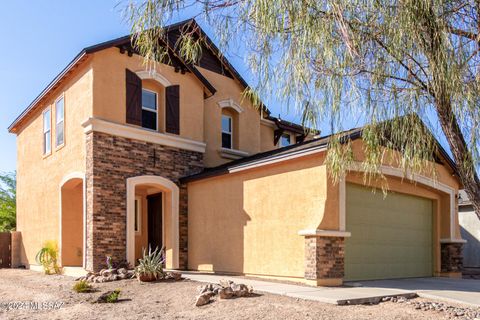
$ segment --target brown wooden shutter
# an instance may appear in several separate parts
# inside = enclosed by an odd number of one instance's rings
[[[142,107],[141,103],[142,95],[142,82],[140,78],[133,72],[127,69],[126,70],[126,123],[142,126]]]
[[[166,110],[166,132],[176,134],[180,133],[180,112],[179,89],[179,85],[174,85],[172,86],[166,87],[166,104],[165,102]]]

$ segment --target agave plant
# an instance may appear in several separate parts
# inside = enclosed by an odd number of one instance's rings
[[[139,259],[139,264],[135,269],[135,273],[137,277],[140,281],[151,281],[163,278],[164,274],[163,270],[164,260],[164,249],[159,249],[157,246],[153,252],[150,245],[147,253],[144,247],[143,254],[143,258]]]

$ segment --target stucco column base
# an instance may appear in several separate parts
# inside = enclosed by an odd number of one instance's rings
[[[316,286],[339,286],[343,284],[344,272],[344,237],[338,237],[315,235],[305,235],[305,283]]]

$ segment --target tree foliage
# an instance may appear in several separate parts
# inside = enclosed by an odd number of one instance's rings
[[[0,231],[8,231],[15,230],[16,224],[16,172],[6,173],[0,175]]]
[[[263,96],[275,94],[291,108],[300,114],[304,125],[315,128],[327,122],[332,132],[340,132],[346,119],[360,118],[369,124],[363,132],[366,159],[364,166],[367,176],[380,175],[380,164],[391,155],[385,146],[401,150],[394,160],[402,167],[405,173],[417,173],[435,176],[433,162],[438,154],[438,146],[435,139],[424,127],[424,123],[432,129],[444,134],[458,168],[457,172],[480,218],[480,189],[476,169],[479,163],[479,145],[480,15],[480,2],[471,0],[325,0],[202,0],[192,1],[170,0],[139,0],[130,2],[126,11],[134,36],[134,44],[151,64],[162,60],[166,53],[162,41],[163,27],[175,16],[187,9],[202,18],[214,28],[222,49],[227,49],[236,43],[245,44],[250,68],[256,76],[256,82],[245,92]],[[330,145],[327,158],[334,178],[338,179],[352,163],[350,144],[337,136]],[[193,37],[195,29],[185,27],[177,44],[185,59],[194,62],[198,58],[201,38]]]

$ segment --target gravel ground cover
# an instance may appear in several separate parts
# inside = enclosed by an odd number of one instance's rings
[[[224,300],[215,298],[215,302],[196,308],[195,303],[200,283],[187,280],[141,283],[134,279],[94,284],[95,291],[90,293],[77,293],[72,290],[74,279],[66,276],[47,276],[34,271],[13,269],[0,269],[0,319],[169,319],[317,319],[430,319],[466,319],[466,315],[457,315],[425,306],[433,302],[422,299],[414,299],[400,303],[396,301],[387,301],[374,305],[346,306],[337,306],[258,292],[254,296]],[[94,303],[103,292],[121,289],[120,300],[116,303]],[[453,308],[467,308],[460,305],[454,305]],[[418,308],[419,303],[423,308]]]

